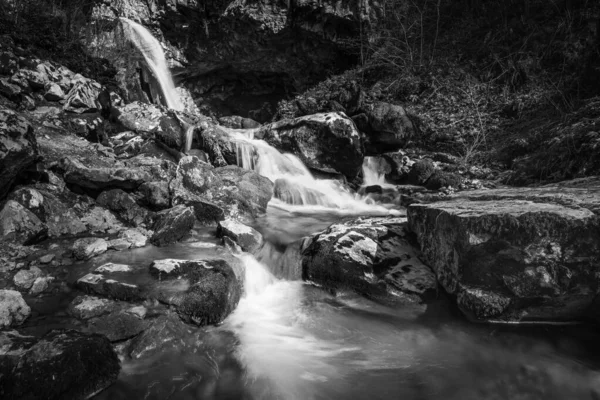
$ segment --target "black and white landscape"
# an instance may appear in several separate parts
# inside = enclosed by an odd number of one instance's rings
[[[600,400],[600,4],[590,0],[295,0],[0,0],[0,399],[175,399],[313,400],[378,399],[429,400]]]

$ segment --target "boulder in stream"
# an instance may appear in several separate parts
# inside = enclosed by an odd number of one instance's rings
[[[189,287],[184,292],[170,293],[166,292],[160,296],[160,300],[175,307],[180,317],[184,320],[200,326],[219,323],[229,315],[236,307],[242,294],[242,284],[234,268],[226,261],[221,259],[203,260],[187,260],[165,259],[154,261],[150,266],[151,274],[162,281],[175,279],[180,280],[187,280]]]
[[[24,300],[22,296],[18,291],[10,290],[0,290],[0,328],[6,328],[22,324],[29,316],[31,312],[30,308]]]
[[[433,298],[438,290],[435,276],[431,269],[420,260],[420,252],[413,244],[407,231],[405,219],[372,218],[374,219],[359,219],[331,225],[324,231],[313,236],[302,250],[303,279],[312,281],[330,290],[351,290],[373,300],[389,304],[423,303]]]
[[[154,235],[150,239],[151,243],[157,246],[165,246],[176,242],[183,238],[193,228],[195,221],[194,208],[180,205],[167,210],[164,210],[158,213],[155,218],[155,222],[153,227],[154,231]]]

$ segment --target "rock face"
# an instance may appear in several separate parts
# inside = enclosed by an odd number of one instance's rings
[[[440,283],[448,293],[455,295],[460,309],[468,316],[477,320],[519,321],[544,320],[563,321],[584,319],[594,313],[592,305],[600,289],[598,274],[600,266],[600,227],[597,214],[582,206],[586,203],[585,196],[579,199],[579,207],[574,199],[581,190],[589,196],[592,189],[574,189],[569,197],[569,188],[560,193],[554,192],[545,197],[546,188],[492,190],[484,192],[467,192],[452,201],[410,206],[408,210],[409,226],[417,236],[423,252],[423,258],[434,270]],[[571,203],[567,206],[552,200],[553,196]]]
[[[0,377],[0,392],[2,398],[13,399],[83,399],[88,398],[104,389],[116,381],[120,370],[119,360],[108,339],[100,335],[87,335],[76,331],[62,330],[50,332],[28,349],[22,353],[8,374]]]
[[[0,290],[0,328],[8,328],[22,324],[29,316],[31,311],[30,307],[25,302],[22,296],[19,292],[12,290]]]
[[[178,241],[186,235],[191,230],[194,225],[195,219],[194,211],[192,207],[187,207],[180,205],[167,210],[162,211],[157,214],[155,223],[153,227],[155,232],[149,241],[157,246],[164,246]]]
[[[38,149],[32,126],[23,118],[13,111],[0,108],[0,199],[3,199],[8,193],[11,187],[18,175],[35,162],[38,156]]]
[[[410,242],[406,229],[405,219],[378,219],[355,220],[340,224],[335,224],[311,238],[309,243],[302,252],[303,278],[317,283],[328,289],[337,290],[349,289],[374,300],[392,304],[419,303],[426,301],[436,293],[437,285],[434,275],[430,268],[419,260],[420,253]]]
[[[242,286],[233,268],[225,260],[181,260],[168,259],[154,261],[150,267],[151,274],[161,280],[180,279],[188,279],[190,286],[186,292],[172,295],[165,294],[161,300],[175,307],[180,317],[186,321],[200,325],[215,324],[220,322],[235,309],[240,299],[242,291]]]
[[[352,181],[361,170],[363,159],[363,150],[359,133],[354,124],[345,114],[332,112],[310,115],[290,120],[283,120],[263,126],[256,135],[283,152],[296,154],[307,167],[324,172],[342,174]]]

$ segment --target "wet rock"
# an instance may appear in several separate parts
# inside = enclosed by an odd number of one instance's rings
[[[101,274],[104,273],[127,272],[131,272],[133,270],[131,266],[124,264],[107,263],[100,266],[94,270],[96,272]]]
[[[69,305],[68,310],[70,314],[79,319],[88,319],[106,314],[114,311],[117,307],[117,303],[111,300],[86,295],[76,297]]]
[[[134,359],[149,357],[156,354],[162,354],[169,349],[177,350],[181,348],[182,342],[181,338],[188,336],[191,332],[192,328],[180,320],[176,313],[171,312],[150,321],[150,326],[141,334],[132,340],[129,350],[129,355]]]
[[[11,100],[15,101],[19,101],[19,96],[23,90],[17,85],[12,83],[6,78],[0,78],[0,94]]]
[[[237,165],[237,146],[231,139],[227,130],[208,121],[204,120],[199,123],[195,132],[198,137],[199,146],[208,156],[210,163],[216,167],[222,167],[228,165]]]
[[[114,231],[124,228],[122,224],[113,213],[99,206],[95,206],[83,213],[81,220],[85,225],[86,228],[89,233],[102,233]]]
[[[0,108],[0,199],[4,198],[8,193],[15,180],[20,174],[37,160],[38,156],[38,145],[32,127],[26,120],[16,113],[12,111]]]
[[[47,264],[51,263],[54,259],[55,258],[55,254],[47,254],[39,258],[39,262],[42,264]]]
[[[88,335],[76,331],[62,330],[54,330],[47,334],[19,357],[15,367],[0,386],[3,393],[3,397],[13,399],[82,399],[91,397],[116,381],[120,370],[119,360],[108,339],[100,335]]]
[[[262,235],[254,229],[248,226],[233,220],[225,220],[218,223],[217,234],[220,237],[227,237],[231,239],[242,248],[243,251],[252,253],[262,246]]]
[[[366,106],[365,114],[366,116],[366,126],[359,126],[366,134],[366,146],[368,151],[373,154],[379,154],[390,151],[396,150],[405,146],[416,134],[416,129],[404,108],[400,106],[384,102],[375,102]]]
[[[423,253],[423,258],[434,270],[440,283],[448,293],[456,296],[459,307],[469,317],[479,320],[523,321],[532,320],[566,321],[585,318],[600,286],[593,266],[600,262],[600,233],[597,216],[588,209],[563,206],[555,203],[546,203],[541,196],[538,203],[524,200],[468,200],[458,197],[451,201],[439,202],[426,205],[412,204],[408,210],[409,226],[416,233]],[[521,189],[513,189],[518,196]]]
[[[65,172],[64,176],[65,182],[73,184],[83,188],[95,190],[103,190],[117,188],[127,190],[133,190],[138,188],[143,182],[151,180],[150,174],[142,170],[134,168],[120,167],[103,167],[95,168],[86,166],[77,160],[64,158],[62,161],[61,167]]]
[[[148,241],[148,237],[141,232],[137,230],[133,229],[129,229],[119,233],[119,238],[125,240],[130,243],[132,248],[138,248],[146,246]]]
[[[136,285],[117,281],[118,280],[106,278],[103,274],[91,273],[81,278],[77,281],[77,286],[85,292],[92,294],[96,294],[101,296],[119,300],[129,301],[142,300],[142,291],[140,287]]]
[[[54,101],[56,102],[64,99],[65,98],[65,94],[59,85],[55,83],[51,83],[47,84],[45,89],[46,89],[44,96],[45,99],[49,101]]]
[[[73,254],[77,259],[82,260],[87,260],[103,253],[107,251],[108,247],[107,243],[104,239],[100,238],[82,238],[74,242],[73,249]]]
[[[148,322],[140,319],[139,318],[124,311],[110,314],[90,319],[86,328],[86,332],[96,333],[107,337],[112,342],[125,340],[136,336],[145,330],[149,326]]]
[[[184,279],[188,280],[190,284],[189,288],[183,293],[169,294],[163,294],[162,301],[175,307],[180,317],[186,321],[200,326],[219,323],[236,308],[241,296],[242,286],[232,267],[226,261],[218,259],[208,260],[181,260],[168,259],[154,261],[150,267],[150,273],[161,280]]]
[[[263,126],[256,137],[262,137],[270,144],[281,151],[296,154],[307,167],[329,173],[339,173],[352,180],[359,174],[363,160],[363,150],[359,134],[353,121],[348,118],[345,114],[333,112],[329,113],[316,114],[290,120],[284,120]]]
[[[161,119],[165,116],[165,113],[158,107],[152,104],[137,102],[133,102],[124,106],[113,108],[113,112],[116,116],[117,121],[125,128],[128,130],[136,132],[153,132],[159,127]]]
[[[180,205],[167,210],[162,211],[157,214],[155,219],[155,223],[153,227],[155,233],[150,240],[155,246],[163,246],[177,242],[185,236],[193,227],[196,219],[193,208]]]
[[[435,275],[429,267],[421,262],[419,253],[410,240],[404,219],[360,219],[332,225],[324,231],[312,237],[309,243],[302,252],[303,278],[317,283],[330,290],[352,290],[368,298],[390,304],[421,303],[430,300],[437,290]]]
[[[138,226],[143,224],[148,216],[148,212],[139,206],[132,197],[121,189],[113,189],[111,190],[102,192],[97,199],[97,203],[116,213],[119,218],[125,222],[134,226]]]
[[[16,273],[13,279],[16,286],[20,289],[25,290],[29,290],[37,279],[43,275],[43,272],[37,267],[32,267],[28,270],[21,270]]]
[[[132,243],[131,243],[125,239],[121,238],[111,240],[107,241],[107,246],[109,250],[113,250],[120,251],[128,249],[132,246]]]
[[[252,171],[233,166],[214,168],[195,157],[186,156],[180,160],[176,177],[170,184],[173,205],[181,204],[193,207],[197,219],[202,222],[209,223],[225,219],[227,217],[251,221],[255,217],[266,210],[266,206],[272,195],[272,182]]]
[[[97,82],[85,78],[80,81],[75,83],[69,92],[66,96],[66,101],[63,107],[65,111],[81,114],[84,113],[97,112],[101,110],[101,104],[97,101],[102,89],[101,85]]]
[[[171,202],[168,183],[163,181],[158,182],[147,182],[142,184],[138,189],[140,193],[142,193],[144,202],[151,208],[159,210],[168,208],[170,206]]]
[[[23,244],[31,244],[43,239],[47,236],[48,229],[37,216],[15,201],[9,200],[4,205],[0,211],[0,242],[7,241]]]
[[[428,180],[436,171],[435,165],[434,165],[432,160],[428,159],[423,159],[414,163],[409,173],[408,177],[409,183],[416,185],[420,185],[424,186]]]
[[[54,277],[37,277],[33,283],[29,292],[32,295],[38,295],[47,291],[50,285],[50,284],[54,279]]]
[[[236,129],[245,129],[260,128],[261,124],[249,118],[245,118],[240,116],[227,116],[219,118],[219,123],[224,126],[229,128]]]
[[[6,328],[20,325],[28,318],[31,312],[30,308],[24,300],[22,296],[18,291],[10,290],[0,290],[0,328]]]

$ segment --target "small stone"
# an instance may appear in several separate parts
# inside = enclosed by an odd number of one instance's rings
[[[16,286],[20,289],[25,290],[29,290],[32,286],[36,279],[43,274],[39,268],[35,267],[32,267],[28,270],[21,270],[14,276],[13,280]]]
[[[252,253],[262,245],[262,237],[260,233],[254,229],[239,222],[232,220],[219,221],[217,232],[217,236],[228,237],[238,244],[244,251]]]
[[[42,264],[48,264],[54,260],[55,256],[55,254],[48,254],[39,258],[39,262]]]
[[[108,312],[116,306],[116,302],[106,299],[86,295],[84,296],[79,296],[73,300],[73,301],[69,306],[69,313],[79,319],[88,319],[102,315]]]
[[[130,243],[132,248],[138,248],[146,246],[148,239],[146,236],[137,230],[133,229],[128,229],[120,233],[119,238],[124,239]]]
[[[95,272],[100,273],[104,273],[125,272],[129,272],[133,269],[128,265],[122,264],[107,263],[95,269]]]
[[[130,248],[132,245],[130,242],[125,239],[121,238],[117,238],[117,239],[110,240],[107,242],[108,246],[108,249],[119,251],[125,250]]]
[[[87,260],[93,257],[101,254],[107,251],[108,247],[107,243],[104,239],[98,238],[83,238],[76,241],[73,246],[73,253],[75,257],[80,260]]]
[[[52,277],[38,277],[34,282],[30,290],[30,294],[35,295],[41,294],[42,293],[47,290],[49,286],[49,282],[50,282],[55,279]]]

